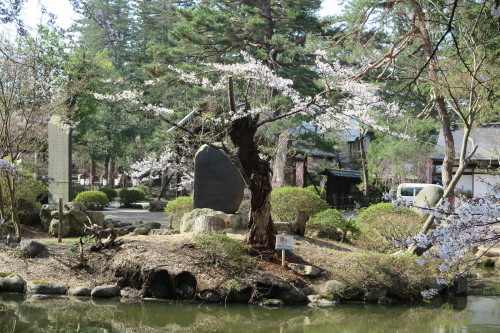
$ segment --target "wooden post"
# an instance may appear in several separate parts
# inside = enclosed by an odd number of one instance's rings
[[[59,198],[59,217],[58,234],[58,243],[61,243],[62,241],[62,235],[61,237],[62,231],[63,211],[63,199],[61,198]]]
[[[282,266],[285,267],[285,250],[282,250]]]

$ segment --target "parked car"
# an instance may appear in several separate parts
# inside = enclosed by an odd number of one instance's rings
[[[397,191],[397,195],[396,193],[397,198],[401,198],[408,201],[414,202],[417,195],[423,188],[436,184],[416,183],[403,183],[398,186]],[[435,185],[438,186],[442,188],[444,188],[443,187],[439,185]]]

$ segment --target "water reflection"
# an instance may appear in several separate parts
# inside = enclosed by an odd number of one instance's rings
[[[138,302],[59,297],[46,298],[24,297],[24,295],[0,294],[0,332],[247,332],[313,332],[318,333],[329,332],[500,332],[500,296],[471,296],[467,298],[458,298],[449,303],[420,306],[384,306],[361,304],[343,304],[335,307],[315,309],[301,306],[270,309],[239,304],[221,305],[159,301],[146,301]]]

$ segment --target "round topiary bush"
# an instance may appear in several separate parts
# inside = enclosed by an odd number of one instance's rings
[[[117,197],[117,191],[111,188],[105,187],[104,187],[99,190],[99,191],[103,192],[107,197],[110,202],[116,197]]]
[[[409,209],[395,209],[392,203],[380,203],[371,206],[361,212],[358,218],[357,224],[361,230],[361,232],[356,244],[361,247],[374,251],[388,253],[397,251],[398,247],[394,244],[393,240],[402,241],[409,237],[414,236],[419,232],[423,222],[416,212]]]
[[[182,216],[182,215],[191,211],[194,209],[194,201],[193,197],[189,196],[180,196],[173,200],[168,202],[165,208],[165,212],[171,216]]]
[[[310,185],[304,188],[310,191],[314,194],[318,194],[318,190],[320,194],[319,194],[322,199],[325,200],[326,200],[326,192],[324,188],[318,185],[315,187],[314,185]]]
[[[284,188],[274,189],[271,193],[271,202],[273,218],[277,221],[292,221],[296,216],[298,211],[302,210],[307,212],[309,217],[329,208],[327,203],[316,194],[306,188],[294,187],[282,187]]]
[[[124,206],[130,206],[140,201],[145,199],[145,193],[142,191],[134,189],[124,188],[120,191],[119,196],[121,201]]]
[[[97,191],[85,191],[79,193],[73,201],[83,204],[87,209],[92,210],[100,210],[104,208],[109,202],[108,198],[103,192]]]
[[[307,224],[307,229],[308,233],[315,233],[317,237],[330,239],[338,241],[346,242],[350,240],[355,239],[361,230],[357,227],[356,222],[344,219],[341,212],[335,209],[327,209],[311,217]]]

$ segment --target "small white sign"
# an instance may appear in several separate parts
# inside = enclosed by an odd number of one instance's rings
[[[293,236],[287,235],[277,235],[276,238],[276,245],[275,249],[278,250],[293,250],[294,240]]]

